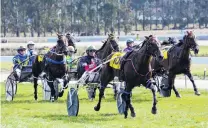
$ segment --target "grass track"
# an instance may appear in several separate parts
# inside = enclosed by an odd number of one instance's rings
[[[87,96],[85,89],[81,88],[79,91],[80,105],[80,109],[78,117],[68,117],[66,109],[66,97],[67,93],[65,92],[64,96],[54,103],[47,101],[42,101],[42,91],[40,87],[38,88],[39,100],[34,102],[33,95],[33,88],[31,84],[26,83],[24,84],[19,84],[17,94],[13,102],[6,102],[5,99],[4,84],[0,84],[1,90],[1,106],[2,108],[1,127],[12,128],[43,128],[76,128],[91,127],[95,128],[99,127],[106,128],[119,127],[132,128],[136,127],[149,128],[165,128],[169,127],[176,128],[208,128],[208,91],[201,90],[202,96],[195,96],[193,90],[183,90],[179,89],[180,94],[181,92],[182,98],[180,99],[176,98],[174,94],[169,98],[161,98],[158,94],[158,115],[151,115],[152,100],[152,96],[149,90],[142,88],[135,88],[133,91],[133,100],[132,100],[137,116],[136,118],[127,117],[129,118],[124,120],[123,115],[118,114],[116,106],[116,103],[113,98],[113,94],[111,89],[107,89],[106,95],[106,99],[103,99],[102,107],[100,112],[95,112],[93,109],[97,102],[97,96],[95,101],[91,102],[86,98]]]

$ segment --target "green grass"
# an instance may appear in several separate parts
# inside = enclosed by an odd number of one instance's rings
[[[196,56],[208,56],[208,46],[200,46],[199,50],[200,48],[199,53],[200,54]]]
[[[201,78],[204,76],[204,68],[208,69],[208,65],[206,64],[192,64],[191,67],[191,72],[193,76],[197,76]],[[206,73],[206,77],[208,77],[208,73]]]
[[[208,92],[201,90],[201,96],[195,96],[193,90],[179,90],[182,96],[181,100],[177,98],[173,95],[169,98],[161,98],[158,94],[158,115],[151,115],[152,100],[152,96],[150,91],[142,87],[133,89],[133,105],[138,116],[135,118],[128,117],[128,119],[124,119],[124,116],[119,114],[118,113],[115,100],[113,98],[113,94],[111,89],[107,89],[106,95],[106,99],[103,99],[102,106],[100,112],[95,112],[92,108],[96,105],[98,98],[96,97],[95,101],[91,102],[86,98],[87,96],[86,90],[80,87],[79,93],[80,105],[80,109],[78,117],[68,117],[66,109],[66,90],[63,97],[52,103],[48,101],[42,101],[42,91],[40,87],[38,87],[38,92],[39,100],[34,102],[33,95],[33,88],[31,84],[23,84],[18,84],[18,91],[14,101],[10,102],[5,101],[5,95],[4,88],[3,84],[0,85],[1,89],[1,108],[2,112],[1,119],[1,127],[12,128],[43,128],[76,128],[91,127],[95,128],[100,127],[110,128],[115,127],[115,128],[120,127],[131,128],[135,127],[150,128],[157,128],[155,127],[164,128],[170,127],[175,128],[208,128]]]
[[[12,62],[2,62],[0,63],[1,71],[11,71],[13,66]]]

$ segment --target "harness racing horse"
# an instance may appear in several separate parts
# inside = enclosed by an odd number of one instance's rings
[[[157,57],[157,59],[161,60],[164,58],[163,57],[159,49],[157,42],[154,37],[150,37],[143,45],[140,49],[141,50],[134,50],[127,58],[123,68],[125,77],[124,81],[126,82],[125,90],[123,91],[122,98],[126,104],[124,112],[125,118],[127,118],[128,112],[128,108],[130,108],[131,112],[131,116],[134,117],[136,116],[133,106],[132,107],[130,96],[131,98],[131,92],[134,87],[138,85],[142,84],[147,88],[151,89],[153,96],[153,102],[152,113],[155,114],[157,113],[157,109],[156,106],[157,102],[156,97],[156,88],[150,80],[152,71],[150,64],[150,59],[151,61],[152,56]],[[114,79],[115,76],[119,76],[120,69],[115,69],[110,66],[110,62],[103,66],[103,67],[101,71],[101,76],[100,81],[101,79],[101,84],[98,103],[94,108],[95,112],[100,110],[102,97],[104,93],[106,87],[109,82]],[[111,60],[111,56],[107,58]]]
[[[68,40],[62,36],[64,35],[56,34],[58,35],[58,39],[57,44],[55,48],[55,52],[50,51],[46,54],[44,56],[43,61],[40,61],[39,58],[39,54],[36,58],[34,63],[32,67],[32,71],[34,78],[34,97],[36,101],[37,99],[37,85],[38,77],[44,69],[45,68],[48,78],[47,77],[48,84],[51,90],[51,99],[52,103],[54,100],[55,90],[54,91],[53,81],[57,78],[63,78],[64,82],[64,87],[69,82],[69,78],[67,74],[68,73],[68,69],[66,63],[66,55],[68,54],[67,47],[64,43]],[[61,97],[63,94],[63,89],[61,93],[59,93],[59,97]],[[47,66],[45,67],[45,63],[47,63]]]
[[[167,86],[161,89],[167,91],[173,89],[176,95],[176,97],[181,97],[174,85],[174,81],[177,74],[182,74],[182,73],[188,76],[193,85],[194,90],[196,95],[200,95],[200,93],[197,88],[190,71],[191,59],[189,53],[190,55],[190,50],[193,50],[195,54],[198,54],[199,50],[198,44],[196,42],[195,37],[193,33],[187,31],[187,36],[186,34],[183,38],[183,43],[180,43],[180,45],[175,45],[171,47],[167,55],[168,57],[169,58],[165,59],[159,63],[157,60],[153,59],[152,62],[152,67],[158,71],[160,71],[163,67],[167,72],[168,70],[168,86]]]
[[[102,60],[100,61],[103,61],[110,55],[114,52],[118,52],[119,51],[119,47],[118,44],[112,34],[109,34],[107,39],[103,44],[101,48],[96,51],[96,57],[100,59]],[[80,79],[85,71],[84,69],[83,71],[83,69],[79,63],[78,62],[77,75],[78,75],[78,79]],[[89,90],[90,94],[88,95],[92,95],[90,96],[95,97],[95,92],[97,88],[96,88],[92,87],[94,88],[89,88],[90,92]],[[114,85],[113,84],[115,96],[116,98],[117,91]]]

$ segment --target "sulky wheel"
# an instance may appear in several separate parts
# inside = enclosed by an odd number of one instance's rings
[[[77,92],[77,90],[73,88],[70,88],[70,89],[67,96],[67,106],[68,116],[77,116],[79,111],[79,100]]]

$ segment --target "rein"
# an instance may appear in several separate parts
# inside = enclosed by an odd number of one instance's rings
[[[139,73],[136,69],[134,63],[133,63],[132,59],[127,59],[123,61],[131,61],[131,64],[136,74],[146,78],[145,77],[154,71],[154,69],[151,69],[149,72],[146,73],[146,74],[141,74],[141,73]],[[141,54],[145,56],[148,56],[151,57],[152,55],[149,54],[146,54],[145,52],[141,52],[141,53],[140,52],[136,52],[134,54],[138,53],[137,54]],[[146,48],[146,50],[145,51],[147,51],[148,50],[148,48]],[[142,47],[140,49],[141,49]],[[149,40],[148,40],[149,41]],[[146,47],[147,47],[147,46]],[[150,61],[150,60],[149,61]]]
[[[127,59],[124,61],[131,61],[131,64],[136,74],[141,76],[144,77],[145,77],[154,71],[154,69],[150,69],[152,70],[146,73],[147,74],[142,74],[137,71],[134,64],[133,65],[132,59]]]

